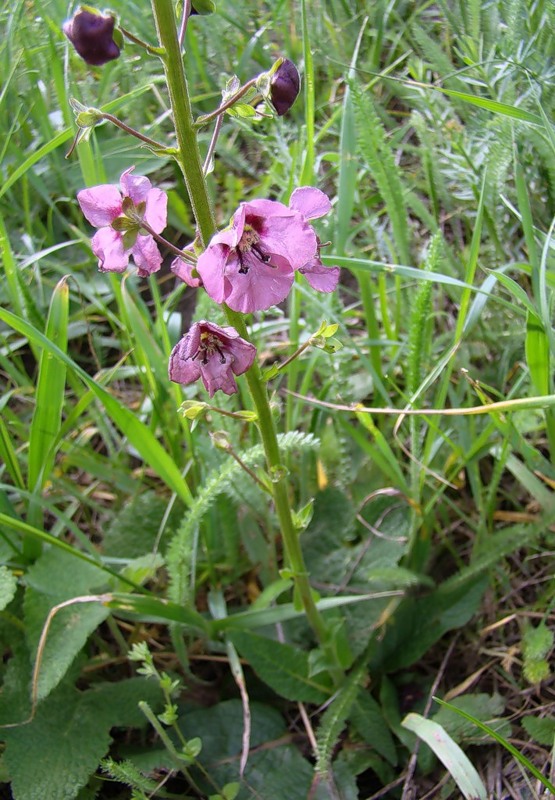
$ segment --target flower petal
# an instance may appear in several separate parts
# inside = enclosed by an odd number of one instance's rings
[[[150,180],[146,177],[142,176],[132,176],[130,173],[136,168],[132,166],[121,175],[120,182],[124,196],[129,196],[135,205],[145,201],[152,187]]]
[[[120,193],[115,185],[106,184],[78,191],[77,198],[85,217],[92,226],[100,228],[111,224],[122,212],[122,198]]]
[[[196,267],[180,258],[178,257],[171,262],[170,268],[173,273],[190,287],[196,288],[203,285],[202,279],[193,274],[193,270],[197,273]]]
[[[99,260],[98,266],[101,271],[124,272],[127,267],[129,259],[129,252],[125,250],[121,233],[115,231],[109,227],[103,227],[94,235],[91,241],[92,250]]]
[[[168,373],[170,380],[176,383],[187,384],[196,381],[200,376],[200,367],[197,361],[193,361],[190,357],[186,359],[183,355],[184,347],[187,347],[186,336],[171,350]]]
[[[308,220],[318,218],[328,213],[331,209],[331,203],[326,194],[317,188],[309,187],[299,187],[293,191],[289,204],[290,208],[300,213]]]
[[[203,383],[211,399],[217,390],[222,390],[225,394],[230,395],[237,392],[237,385],[230,364],[228,360],[222,361],[218,356],[213,356],[207,360],[206,364],[201,363],[200,368],[200,375]]]
[[[235,254],[226,244],[210,244],[206,250],[199,257],[197,263],[197,271],[201,277],[202,281],[207,293],[216,303],[221,304],[225,299],[227,283],[225,277],[225,268],[228,257],[232,260],[237,258]]]
[[[139,234],[131,250],[135,264],[138,268],[140,277],[147,276],[159,270],[163,260],[155,241],[151,235],[144,236]]]
[[[264,219],[262,226],[259,231],[260,239],[260,248],[264,253],[276,255],[286,259],[293,270],[299,269],[311,259],[317,250],[318,242],[316,235],[311,226],[297,213],[290,216],[272,216]],[[247,223],[249,219],[247,214]]]
[[[319,291],[327,293],[331,292],[335,290],[339,281],[340,267],[325,267],[318,258],[314,259],[298,271],[306,277],[306,278],[311,287]]]
[[[233,276],[226,271],[225,301],[230,308],[241,313],[251,313],[255,311],[264,310],[283,301],[288,295],[294,280],[294,271],[285,259],[280,260],[280,265],[271,266],[259,260],[244,273],[237,270]],[[278,260],[274,258],[274,263]]]
[[[150,189],[146,197],[146,209],[144,215],[144,219],[156,233],[161,233],[167,225],[167,197],[166,193],[159,189]]]

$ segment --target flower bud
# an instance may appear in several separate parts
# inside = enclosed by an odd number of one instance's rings
[[[88,64],[94,66],[99,66],[119,57],[120,53],[120,47],[114,39],[115,18],[111,15],[103,15],[87,6],[82,6],[74,16],[63,25],[63,31],[74,47],[79,56]]]
[[[280,59],[276,64],[271,71],[271,77],[269,99],[279,117],[283,115],[292,107],[299,93],[300,87],[300,78],[299,73],[294,63],[288,59]]]
[[[214,0],[192,0],[191,7],[191,15],[205,15],[214,13],[216,8]]]

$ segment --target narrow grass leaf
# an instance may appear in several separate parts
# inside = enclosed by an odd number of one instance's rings
[[[0,309],[0,319],[40,347],[46,348],[56,359],[70,368],[95,395],[102,404],[110,417],[145,461],[180,498],[187,505],[191,505],[192,497],[190,490],[174,462],[162,447],[148,427],[137,418],[137,416],[87,374],[84,370],[37,329],[16,315],[4,309]]]
[[[341,119],[339,150],[339,171],[338,196],[336,218],[336,234],[334,238],[334,250],[339,254],[343,254],[350,231],[352,222],[356,184],[357,165],[356,158],[356,139],[355,118],[349,81],[353,81],[356,74],[355,70],[361,42],[369,18],[365,18],[361,26],[355,45],[349,69],[348,78],[343,99]]]
[[[543,127],[543,121],[541,116],[528,112],[516,106],[463,92],[443,88],[426,84],[415,84],[422,88],[431,89],[461,100],[465,102],[496,114],[502,115],[530,124]]]
[[[497,732],[490,726],[459,708],[437,697],[434,697],[435,702],[446,707],[467,720],[473,723],[481,730],[487,734],[502,746],[523,766],[537,779],[539,780],[546,789],[555,795],[555,785],[541,773],[539,769],[523,754],[506,739]]]
[[[526,359],[531,378],[535,391],[540,394],[548,394],[550,390],[550,364],[549,341],[540,319],[535,313],[528,312],[527,317],[525,348]]]
[[[449,772],[466,800],[487,800],[487,792],[475,768],[465,754],[440,725],[415,713],[409,713],[401,723],[403,727],[413,732],[430,747]]]
[[[86,554],[64,541],[19,519],[8,514],[0,511],[0,525],[12,530],[24,537],[32,539],[59,549],[70,554],[74,557],[98,568],[122,582],[139,591],[144,591],[141,587],[96,559]]]
[[[236,613],[220,620],[215,620],[210,623],[210,628],[214,634],[233,628],[244,630],[248,630],[287,621],[304,616],[304,611],[298,610],[292,602],[275,606],[270,608]],[[403,591],[394,590],[361,595],[340,595],[320,600],[315,604],[320,612],[335,608],[386,597],[394,597],[404,595]]]
[[[28,479],[28,486],[30,490],[40,491],[48,478],[54,461],[56,443],[60,429],[64,399],[66,372],[66,365],[59,362],[51,352],[43,348],[41,354],[37,382],[34,411],[29,434]],[[66,278],[62,278],[54,289],[46,325],[45,337],[62,352],[66,354],[68,336],[69,289]]]
[[[137,617],[144,621],[151,621],[167,623],[172,622],[177,622],[202,632],[206,633],[210,628],[209,622],[194,609],[179,605],[163,599],[145,595],[121,593],[117,592],[104,596],[103,603],[109,608],[115,611]]]
[[[25,488],[24,480],[20,468],[15,448],[10,436],[6,425],[2,416],[0,416],[0,459],[4,464],[15,486],[21,490]]]

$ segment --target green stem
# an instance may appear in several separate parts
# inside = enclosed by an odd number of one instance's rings
[[[249,81],[244,85],[230,98],[218,106],[214,111],[202,116],[198,118],[195,124],[198,127],[206,125],[214,119],[224,114],[226,110],[230,108],[248,92],[250,88],[256,85],[257,77]]]
[[[195,218],[197,222],[202,243],[207,244],[216,231],[216,226],[203,173],[199,148],[193,121],[181,50],[179,43],[173,4],[172,0],[152,0],[152,6],[160,43],[164,50],[163,61],[176,133],[178,148],[176,158],[182,171]]]
[[[151,0],[160,42],[164,50],[163,59],[176,132],[179,151],[176,158],[183,173],[192,207],[203,243],[207,243],[217,229],[209,199],[193,122],[185,73],[178,38],[172,0]],[[287,561],[293,573],[296,589],[309,623],[328,658],[334,678],[338,684],[344,676],[336,654],[332,646],[324,620],[316,606],[309,581],[298,533],[294,526],[289,502],[288,489],[266,387],[257,361],[245,375],[258,417],[258,424],[265,452],[267,465],[272,483],[272,490]],[[228,321],[244,339],[249,339],[243,315],[224,306]]]
[[[272,483],[274,500],[279,521],[287,561],[292,571],[297,591],[307,618],[320,644],[337,666],[337,660],[329,645],[329,638],[324,621],[316,606],[309,579],[300,543],[299,535],[293,524],[287,488],[286,474],[279,449],[275,427],[266,389],[259,366],[256,361],[246,375],[247,383],[258,414],[257,421],[264,447],[268,469]],[[243,338],[249,338],[242,315],[226,307],[226,315],[230,324],[236,329]]]

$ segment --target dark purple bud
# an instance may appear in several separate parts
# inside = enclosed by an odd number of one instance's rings
[[[77,53],[90,65],[99,66],[118,58],[120,54],[120,48],[114,40],[114,34],[115,18],[110,15],[105,15],[82,8],[75,15],[63,25],[63,31],[74,47]]]
[[[288,59],[282,59],[280,63],[271,76],[270,89],[270,100],[278,116],[282,116],[289,110],[295,101],[299,93],[300,85],[300,78],[299,73],[294,63]]]

